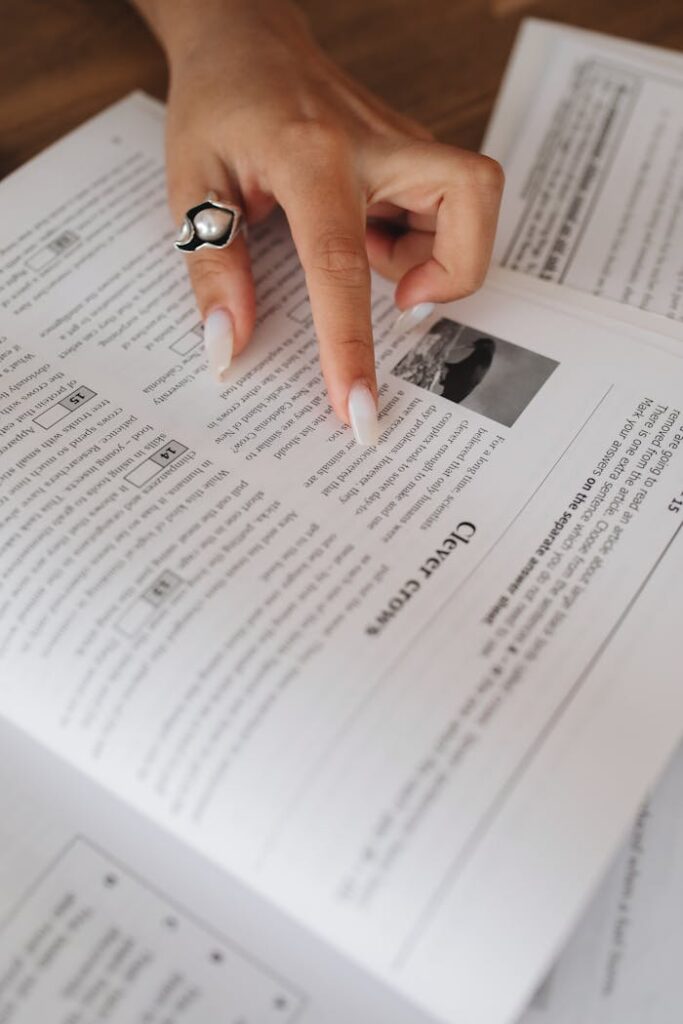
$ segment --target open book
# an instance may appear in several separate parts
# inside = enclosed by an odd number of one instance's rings
[[[483,149],[505,163],[507,184],[497,248],[498,261],[530,277],[517,282],[535,293],[573,287],[590,309],[601,308],[590,296],[606,295],[623,304],[613,315],[651,325],[659,315],[683,322],[683,55],[532,19],[522,26]],[[525,1024],[672,1024],[680,1019],[683,991],[678,954],[683,945],[683,750],[677,757],[654,797],[641,809],[629,837],[576,934],[534,999]]]
[[[567,938],[646,795],[680,741],[683,722],[679,588],[683,517],[683,369],[674,321],[620,323],[609,304],[591,311],[572,295],[521,294],[514,275],[499,271],[476,297],[441,308],[417,334],[396,335],[390,286],[377,280],[373,304],[381,398],[381,443],[361,451],[331,413],[323,390],[305,284],[284,223],[274,220],[249,235],[260,303],[256,336],[221,388],[207,374],[198,317],[165,203],[161,107],[136,94],[91,121],[1,184],[0,305],[0,759],[0,1018],[4,1024],[111,1022],[118,1024],[428,1022],[507,1024],[518,1017]]]

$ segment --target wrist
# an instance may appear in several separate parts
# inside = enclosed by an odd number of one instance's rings
[[[151,28],[165,52],[170,65],[176,67],[203,54],[208,49],[213,50],[215,43],[223,43],[228,28],[232,53],[243,52],[267,43],[269,39],[281,42],[291,36],[309,37],[307,22],[300,8],[290,0],[132,0]]]

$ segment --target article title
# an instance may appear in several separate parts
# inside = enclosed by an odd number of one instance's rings
[[[413,576],[407,580],[385,607],[366,628],[365,633],[370,636],[376,636],[382,631],[435,574],[453,552],[470,543],[477,531],[476,525],[469,521],[462,521],[457,526],[419,567]]]

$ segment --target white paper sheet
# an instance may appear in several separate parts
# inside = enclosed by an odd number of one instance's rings
[[[681,1002],[680,983],[669,959],[680,946],[683,923],[677,893],[683,881],[677,856],[679,846],[680,788],[683,777],[683,755],[678,754],[664,782],[635,824],[632,839],[625,845],[570,944],[539,991],[525,1020],[558,1024],[608,1024],[651,1020],[661,1024],[677,1021]],[[640,75],[653,92],[681,75],[682,55],[530,18],[521,29],[482,148],[504,162],[508,171],[508,188],[518,191],[521,173],[537,159],[531,136],[539,130],[557,96],[557,81],[571,65],[594,58]],[[625,296],[613,287],[615,302],[589,293],[604,291],[578,281],[587,291],[573,299],[594,314],[662,331],[671,338],[672,352],[680,347],[681,332],[673,320],[656,316],[644,309],[652,303],[620,304]],[[561,284],[527,276],[507,270],[498,272],[506,288],[521,289],[551,303],[566,294],[566,285],[576,283],[570,267]],[[622,203],[633,160],[615,159],[619,182],[606,185],[591,213],[603,230],[609,205]],[[509,242],[512,221],[520,206],[514,195],[507,195],[502,233]],[[581,248],[582,271],[590,274],[599,245],[588,252]],[[672,268],[683,247],[682,227],[678,225],[678,242],[666,256]],[[559,62],[562,66],[555,75],[555,93],[549,93],[549,67]],[[631,114],[639,126],[648,120],[642,105]],[[657,172],[657,161],[651,153],[649,171],[654,182]],[[524,146],[519,142],[522,125],[528,126]],[[637,859],[637,881],[633,884],[633,859]],[[561,158],[568,170],[572,169],[565,152]],[[624,899],[624,886],[630,882],[630,891]]]
[[[377,283],[374,306],[382,411],[382,444],[361,452],[332,416],[321,383],[303,278],[282,224],[251,233],[261,317],[254,341],[222,390],[207,375],[191,290],[170,243],[174,231],[165,208],[160,121],[148,105],[134,98],[104,114],[2,185],[0,200],[8,240],[0,254],[3,534],[0,656],[6,676],[0,710],[12,722],[413,1002],[442,1020],[502,1024],[517,1015],[567,934],[638,804],[681,734],[683,706],[674,659],[680,654],[670,594],[679,558],[683,366],[654,331],[610,329],[603,319],[492,289],[441,310],[419,336],[392,336],[389,289]],[[632,633],[654,610],[647,653]]]
[[[683,316],[683,57],[546,23],[527,22],[517,45],[483,149],[503,162],[507,180],[495,257],[502,266],[669,317],[680,322]]]
[[[642,1024],[646,1021],[658,1024],[676,1024],[683,1004],[683,986],[678,957],[683,944],[683,754],[678,753],[653,797],[642,808],[627,841],[568,946],[535,997],[522,1024]]]
[[[0,721],[0,1013],[5,1024],[35,1024],[39,1021],[74,1024],[102,1017],[113,1024],[147,1021],[157,1024],[204,1024],[218,1020],[233,1024],[344,1024],[352,1020],[391,1020],[403,1024],[429,1024],[429,1019],[216,869],[10,727]]]

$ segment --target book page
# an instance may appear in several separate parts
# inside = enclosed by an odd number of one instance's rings
[[[136,815],[6,725],[0,724],[0,1013],[3,1024],[81,1024],[99,1019],[115,1024],[299,1024],[345,1024],[366,1014],[404,1024],[427,1024],[427,1018],[308,937],[301,930]]]
[[[629,837],[569,945],[539,989],[522,1024],[572,1024],[579,1020],[588,1024],[640,1024],[644,1021],[676,1022],[683,1004],[683,992],[678,955],[683,943],[683,875],[681,868],[683,857],[683,752],[679,752],[653,797],[642,807]]]
[[[251,1024],[290,1024],[299,1018],[307,1003],[304,994],[215,928],[178,903],[177,888],[172,897],[157,888],[157,876],[145,878],[90,837],[99,830],[88,811],[65,810],[64,787],[56,803],[50,800],[51,793],[28,778],[22,764],[36,753],[25,739],[22,746],[6,729],[2,731],[0,819],[0,1017],[4,1024],[32,1024],[44,1020],[65,1024],[105,1019],[116,1024],[162,1024],[198,1024],[215,1019]]]
[[[373,305],[382,409],[380,445],[361,451],[331,413],[322,384],[305,283],[284,224],[272,221],[249,236],[260,304],[254,341],[221,388],[208,376],[194,302],[165,205],[161,120],[156,110],[135,97],[100,116],[3,184],[0,199],[7,237],[0,254],[1,572],[0,656],[5,677],[0,709],[8,719],[438,1018],[501,1024],[521,1011],[679,735],[683,706],[674,666],[680,652],[668,594],[680,548],[683,366],[652,333],[627,330],[493,289],[438,311],[417,335],[395,335],[389,287],[377,281]],[[636,623],[652,619],[652,603],[659,609],[648,655],[632,646]],[[647,722],[636,759],[630,757],[633,722]],[[568,827],[582,835],[582,849],[566,857]],[[488,960],[502,964],[495,988],[489,983]],[[512,941],[524,920],[524,942]]]
[[[156,891],[151,881],[141,879],[81,836],[75,836],[61,848],[44,873],[34,879],[2,929],[0,1009],[7,1024],[26,1024],[43,1019],[70,1021],[92,1019],[188,1022],[192,1024],[229,1017],[252,1024],[289,1024],[300,1015],[303,997],[262,966]]]
[[[656,55],[656,51],[556,26],[534,23],[525,29],[515,53],[500,106],[484,145],[485,151],[501,160],[507,176],[495,259],[505,267],[681,321],[683,314],[683,56]]]

